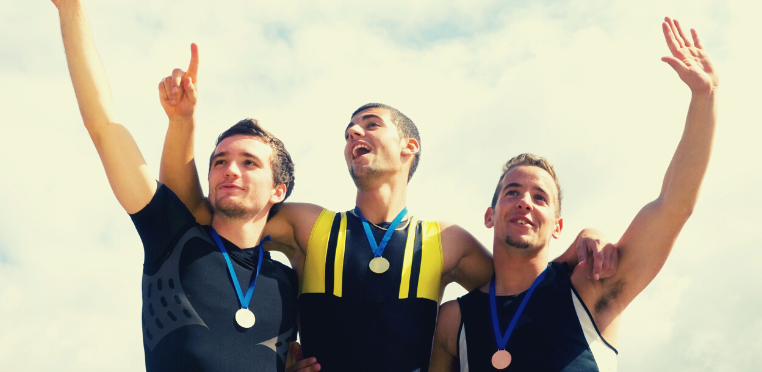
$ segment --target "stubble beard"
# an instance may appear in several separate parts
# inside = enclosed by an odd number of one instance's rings
[[[524,239],[520,240],[515,240],[509,236],[506,236],[505,243],[509,246],[521,250],[525,250],[537,248],[540,248],[544,246],[546,242],[540,242],[540,244],[533,244],[528,240]]]
[[[372,187],[374,181],[382,177],[386,173],[383,169],[379,164],[374,162],[365,167],[361,174],[359,175],[356,173],[354,168],[350,166],[349,169],[350,175],[357,188],[362,189]]]
[[[215,194],[213,199],[209,200],[215,214],[218,214],[227,219],[236,220],[242,220],[250,218],[252,215],[252,208],[248,207],[240,200],[232,200],[220,201]]]

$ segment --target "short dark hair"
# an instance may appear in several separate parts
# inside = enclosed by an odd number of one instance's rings
[[[228,129],[218,136],[216,143],[209,162],[209,170],[211,169],[212,161],[216,151],[217,146],[226,138],[236,135],[244,135],[258,138],[271,147],[273,151],[273,155],[270,160],[272,171],[273,180],[275,185],[282,184],[286,185],[285,201],[291,193],[293,189],[295,180],[294,173],[294,164],[288,152],[282,142],[276,137],[261,127],[256,119],[247,118],[240,121]],[[272,205],[272,207],[268,216],[268,220],[277,213],[283,202]]]
[[[352,117],[365,110],[372,108],[382,108],[390,111],[392,122],[397,128],[398,134],[400,138],[413,138],[419,143],[419,150],[415,155],[412,161],[408,177],[408,182],[409,182],[417,168],[420,159],[421,151],[421,141],[419,132],[416,126],[412,120],[397,109],[381,103],[367,103],[353,112],[351,116]]]
[[[499,180],[492,200],[491,207],[495,208],[501,189],[501,184],[506,174],[513,169],[520,166],[533,166],[538,167],[546,171],[551,176],[555,183],[557,190],[557,204],[555,210],[555,214],[556,218],[560,218],[561,214],[561,206],[562,194],[559,182],[553,166],[546,158],[537,156],[530,153],[525,153],[516,156],[506,162],[503,168],[502,174]]]

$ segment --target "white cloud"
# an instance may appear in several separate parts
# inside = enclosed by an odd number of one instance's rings
[[[364,103],[376,100],[396,106],[416,121],[422,133],[423,158],[409,190],[409,208],[421,218],[451,220],[465,227],[489,247],[492,237],[481,221],[504,160],[525,150],[547,156],[557,165],[565,196],[566,233],[552,248],[559,254],[582,227],[598,227],[616,241],[639,208],[657,195],[662,177],[682,131],[689,93],[660,57],[667,54],[658,25],[664,15],[673,15],[698,30],[722,74],[721,109],[714,156],[697,209],[684,230],[665,269],[625,313],[620,340],[620,370],[753,370],[759,363],[761,321],[756,314],[762,289],[755,264],[762,259],[751,240],[759,224],[759,186],[762,181],[759,118],[754,110],[761,98],[755,64],[761,57],[754,40],[760,5],[749,1],[536,2],[392,1],[372,5],[338,0],[315,2],[229,2],[223,6],[201,1],[87,2],[99,51],[108,72],[119,119],[129,127],[156,175],[166,123],[157,101],[156,84],[175,67],[187,67],[190,41],[199,43],[201,54],[199,125],[197,132],[197,164],[204,169],[215,135],[243,117],[255,117],[285,141],[297,164],[297,185],[292,198],[340,210],[352,208],[354,189],[342,160],[343,132],[352,110]],[[0,358],[2,370],[134,370],[143,368],[139,321],[140,240],[110,192],[101,165],[81,123],[68,76],[54,8],[49,3],[28,1],[0,4],[0,118],[0,209]],[[448,299],[459,291],[448,288]]]

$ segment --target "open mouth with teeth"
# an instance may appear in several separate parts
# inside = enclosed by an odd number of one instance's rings
[[[370,148],[363,144],[358,144],[353,148],[352,153],[353,159],[355,159],[370,152]]]
[[[513,221],[513,222],[523,226],[526,225],[532,226],[532,224],[528,221],[524,219],[517,219]]]

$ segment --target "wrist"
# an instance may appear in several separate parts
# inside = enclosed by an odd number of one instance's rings
[[[195,124],[195,119],[193,115],[189,116],[177,116],[169,117],[169,125],[172,126],[186,126],[191,125],[191,126]]]

